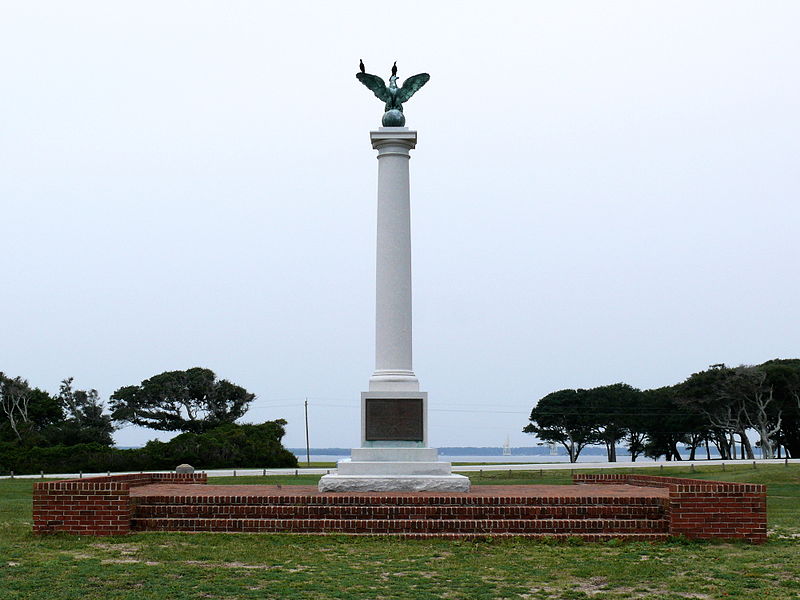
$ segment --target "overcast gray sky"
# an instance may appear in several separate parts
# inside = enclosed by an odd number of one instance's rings
[[[204,366],[258,395],[245,421],[287,418],[287,446],[304,445],[302,401],[309,397],[312,446],[357,446],[359,395],[373,370],[376,161],[367,133],[378,126],[383,105],[353,77],[362,57],[369,71],[386,77],[395,59],[402,79],[426,70],[432,79],[406,106],[407,125],[420,133],[411,161],[415,371],[430,397],[431,445],[522,445],[534,440],[520,432],[536,399],[557,389],[625,382],[644,388],[673,384],[713,363],[748,364],[798,355],[798,231],[800,227],[800,2],[236,2],[137,2],[0,2],[0,269],[0,369],[54,393],[68,375],[79,388],[97,388],[103,397],[162,371]],[[154,432],[128,427],[116,433],[117,443],[130,446],[157,437]]]

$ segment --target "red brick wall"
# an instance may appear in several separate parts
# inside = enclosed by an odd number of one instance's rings
[[[33,530],[36,534],[59,532],[87,535],[120,535],[129,533],[132,510],[129,493],[130,487],[152,483],[207,483],[207,474],[146,473],[144,474],[120,475],[35,483],[33,498]]]
[[[669,487],[669,503],[670,533],[694,539],[744,539],[754,543],[763,543],[767,538],[766,489],[764,485],[711,481],[681,478],[626,474],[574,474],[573,479],[574,483],[611,484],[627,484],[639,486]]]

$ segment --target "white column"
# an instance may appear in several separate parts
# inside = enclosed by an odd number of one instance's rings
[[[412,368],[412,304],[409,169],[410,150],[416,146],[417,133],[403,127],[384,127],[370,133],[372,145],[378,152],[377,260],[376,267],[376,367],[369,385],[369,391],[419,391],[419,383]]]
[[[339,460],[336,474],[323,475],[317,487],[322,492],[383,491],[426,491],[469,492],[470,480],[465,476],[453,474],[450,462],[439,462],[437,449],[428,447],[427,408],[427,393],[419,391],[419,383],[412,369],[412,300],[409,175],[409,153],[416,145],[417,133],[403,127],[386,127],[370,133],[372,145],[378,151],[379,169],[378,179],[376,313],[376,368],[370,380],[369,391],[361,393],[361,448],[354,448],[350,459]],[[422,402],[422,423],[419,423],[418,401]]]

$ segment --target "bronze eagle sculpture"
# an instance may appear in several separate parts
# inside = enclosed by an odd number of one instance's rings
[[[404,126],[405,120],[403,114],[403,103],[407,101],[424,85],[429,81],[431,75],[424,73],[414,75],[405,80],[400,88],[397,87],[396,62],[392,69],[392,73],[388,87],[382,77],[364,72],[360,72],[356,74],[357,79],[374,93],[376,97],[385,103],[385,112],[383,119],[383,126]]]

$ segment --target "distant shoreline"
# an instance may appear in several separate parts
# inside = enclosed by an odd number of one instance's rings
[[[535,446],[531,447],[514,447],[510,448],[511,455],[503,455],[504,448],[500,447],[438,447],[440,456],[474,457],[546,457],[552,460],[558,457],[566,458],[567,454],[563,447],[558,447],[555,455],[550,453],[550,448],[546,446]],[[313,456],[344,457],[350,456],[351,448],[311,448],[309,453]],[[588,447],[583,449],[580,456],[599,456],[606,457],[607,453],[605,447]],[[306,448],[286,448],[301,459],[306,458]],[[630,457],[626,448],[617,446],[617,458]],[[705,448],[695,454],[697,460],[702,460],[706,458]],[[711,452],[711,459],[721,458],[714,448]],[[681,456],[688,459],[690,451],[682,451]],[[640,460],[647,460],[645,456],[641,455]]]

